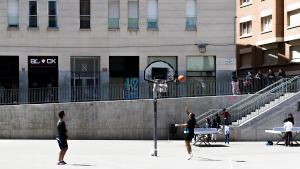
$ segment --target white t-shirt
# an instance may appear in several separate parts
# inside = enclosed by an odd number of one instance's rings
[[[285,131],[288,132],[292,131],[293,124],[291,123],[293,122],[288,121],[284,123],[284,127],[283,125]]]

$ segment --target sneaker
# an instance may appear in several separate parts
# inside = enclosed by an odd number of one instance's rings
[[[188,154],[187,160],[190,160],[193,156],[193,154]]]
[[[63,161],[61,161],[56,164],[58,165],[63,165],[67,164]]]

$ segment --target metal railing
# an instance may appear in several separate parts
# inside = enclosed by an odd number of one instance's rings
[[[108,29],[119,29],[119,18],[108,18]]]
[[[90,15],[80,15],[80,29],[90,29]]]
[[[139,29],[139,18],[128,18],[128,29]]]
[[[55,15],[49,15],[48,20],[48,27],[51,28],[57,28],[57,16]]]
[[[289,95],[289,93],[294,93],[300,91],[300,80],[299,76],[296,76],[292,78],[287,78],[281,79],[264,88],[253,94],[243,99],[238,102],[227,108],[227,111],[230,112],[231,116],[230,122],[234,122],[238,121],[236,124],[240,125],[239,120],[255,111],[257,111],[257,116],[261,113],[267,109],[265,109],[259,110],[274,100],[277,104],[278,103],[287,99],[293,95]],[[196,117],[198,125],[204,125],[206,118],[213,118],[213,116],[222,112],[222,109],[212,109]]]
[[[197,21],[197,17],[186,17],[186,29],[196,29],[197,25],[197,23],[196,23]]]
[[[155,19],[149,19],[148,17],[147,21],[148,25],[147,23],[148,27],[148,29],[157,29],[158,27],[158,22],[157,21],[159,20]]]
[[[111,84],[107,83],[101,85],[97,83],[93,86],[64,86],[56,87],[36,88],[4,89],[0,89],[0,104],[17,104],[40,103],[65,102],[99,101],[106,100],[122,100],[145,99],[152,99],[152,92],[153,84],[145,82],[136,82],[138,83],[126,84],[125,83],[119,84]],[[227,80],[218,81],[212,80],[200,80],[202,81],[197,81],[181,83],[176,83],[174,82],[168,83],[168,88],[167,92],[160,95],[161,98],[195,97],[205,96],[232,95],[231,81]],[[246,92],[255,93],[254,95],[250,95],[245,99],[241,100],[235,107],[228,107],[231,109],[237,108],[241,105],[247,102],[253,98],[274,88],[284,82],[285,78],[275,82],[271,85],[257,92],[256,92],[259,88],[257,86]],[[210,114],[216,114],[216,112],[221,110],[214,110],[214,112],[210,112]],[[71,85],[75,85],[74,78]],[[242,86],[243,81],[239,81],[240,85]],[[203,119],[199,117],[196,119],[200,120]],[[267,85],[262,82],[262,86]]]

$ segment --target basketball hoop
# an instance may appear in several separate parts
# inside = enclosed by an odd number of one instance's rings
[[[152,156],[156,156],[157,158],[157,97],[158,93],[163,93],[167,92],[167,88],[168,88],[167,82],[169,82],[174,81],[174,77],[175,73],[173,68],[169,63],[162,61],[155,61],[151,63],[145,68],[144,75],[144,80],[153,83],[153,92],[154,112],[154,127],[153,125],[154,130],[153,134],[154,146],[154,150]]]

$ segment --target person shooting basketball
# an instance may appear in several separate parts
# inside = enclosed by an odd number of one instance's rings
[[[194,129],[196,125],[196,123],[195,114],[189,111],[188,110],[186,106],[185,109],[185,110],[189,118],[187,122],[182,124],[175,124],[176,127],[185,127],[184,130],[184,138],[186,147],[188,154],[188,155],[187,159],[189,160],[193,157],[192,150],[190,143],[191,141],[194,137]]]

